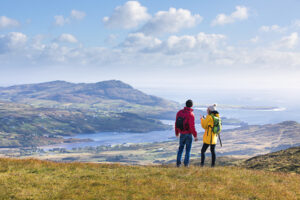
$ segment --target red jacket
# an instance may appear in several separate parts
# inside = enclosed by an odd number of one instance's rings
[[[180,134],[187,134],[192,133],[194,137],[197,137],[197,133],[195,129],[195,119],[193,111],[194,110],[188,107],[185,107],[185,108],[177,112],[175,124],[175,135],[178,136],[180,132]],[[184,118],[187,118],[189,127],[189,130],[184,130],[182,131],[176,127],[176,122],[179,115],[179,112],[181,116],[184,116]]]

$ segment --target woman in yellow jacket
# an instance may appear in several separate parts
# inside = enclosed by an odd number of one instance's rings
[[[204,130],[205,128],[205,132],[203,136],[203,145],[201,151],[201,166],[204,166],[205,157],[205,153],[208,147],[210,146],[210,148],[212,159],[211,167],[214,167],[216,158],[215,147],[217,142],[217,138],[218,138],[217,134],[213,133],[212,129],[214,125],[214,123],[213,119],[211,115],[216,115],[214,116],[219,117],[219,114],[217,110],[216,109],[216,104],[213,105],[208,107],[207,110],[207,116],[205,119],[204,116],[200,116],[201,120],[201,125]]]

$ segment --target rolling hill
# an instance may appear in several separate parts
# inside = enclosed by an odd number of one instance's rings
[[[57,138],[57,136],[68,136],[81,133],[112,132],[146,132],[158,130],[164,130],[171,127],[161,123],[158,119],[174,117],[178,104],[174,102],[150,95],[148,95],[120,81],[114,80],[94,83],[71,83],[64,81],[56,81],[34,84],[17,85],[13,86],[0,88],[0,147],[19,147],[34,146],[64,142],[63,138]]]

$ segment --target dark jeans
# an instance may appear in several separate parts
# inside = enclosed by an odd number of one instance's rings
[[[180,166],[181,164],[182,152],[183,154],[184,147],[186,147],[185,157],[184,161],[184,165],[187,166],[189,165],[190,153],[191,150],[193,137],[192,134],[181,134],[180,137],[179,143],[179,147],[177,157],[177,166]]]
[[[211,155],[212,157],[212,161],[211,166],[214,167],[215,165],[216,155],[215,150],[215,146],[217,145],[213,144],[209,145],[210,144],[203,143],[203,145],[201,151],[201,166],[205,165],[204,164],[205,158],[205,153],[208,147],[210,146]]]

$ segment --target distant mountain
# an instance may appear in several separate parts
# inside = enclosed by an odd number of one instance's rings
[[[272,171],[273,171],[295,172],[300,174],[300,146],[296,147],[293,147],[288,149],[275,152],[263,155],[257,156],[254,157],[246,160],[240,164],[240,166],[252,169],[262,169]]]
[[[8,100],[14,102],[27,102],[31,100],[47,100],[59,102],[80,103],[84,103],[93,104],[101,102],[107,100],[121,100],[127,102],[141,105],[156,106],[162,106],[170,104],[174,104],[175,103],[158,97],[146,94],[121,81],[117,80],[110,80],[94,83],[72,83],[64,81],[56,81],[34,84],[28,84],[5,87],[0,88],[0,99],[4,100]]]

